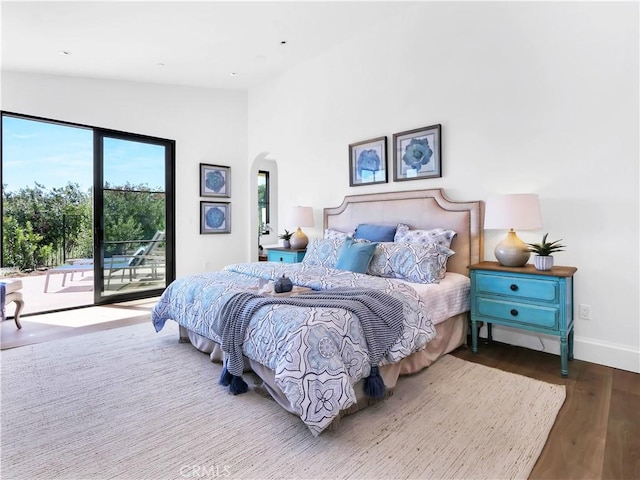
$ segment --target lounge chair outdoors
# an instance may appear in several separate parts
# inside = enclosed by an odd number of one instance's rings
[[[83,273],[93,271],[93,259],[79,259],[77,260],[73,260],[71,264],[67,265],[63,265],[47,270],[44,288],[44,293],[47,293],[51,274],[63,274],[62,287],[65,286],[67,275],[71,275],[71,280],[73,280],[73,273]]]
[[[122,271],[122,279],[124,282],[124,275],[128,270],[129,276],[129,282],[133,281],[138,269],[145,268],[150,269],[153,278],[157,278],[159,267],[164,266],[164,255],[157,252],[160,244],[164,242],[165,238],[165,231],[157,231],[153,238],[149,241],[147,245],[138,249],[133,255],[115,255],[105,260],[105,276],[108,269],[107,286],[108,288],[111,282],[112,276],[115,272]]]
[[[148,243],[143,247],[141,246],[134,254],[128,255],[115,255],[105,259],[105,263],[104,267],[107,280],[107,287],[110,285],[113,274],[118,271],[122,271],[122,280],[128,270],[130,282],[135,276],[136,270],[142,267],[150,268],[153,276],[156,277],[158,272],[158,268],[164,265],[164,255],[157,255],[158,246],[165,240],[165,231],[158,231]],[[49,277],[53,274],[63,274],[62,286],[65,286],[67,275],[70,274],[73,280],[73,273],[81,273],[93,271],[93,259],[81,259],[74,260],[72,264],[58,266],[47,271],[44,288],[44,292],[47,293],[49,284]]]

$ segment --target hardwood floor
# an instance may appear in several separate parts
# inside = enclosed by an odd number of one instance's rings
[[[546,444],[531,474],[530,479],[640,479],[640,374],[630,372],[578,360],[569,361],[569,375],[566,379],[560,376],[560,356],[494,342],[488,345],[483,341],[478,353],[473,355],[470,348],[462,347],[453,353],[456,357],[551,383],[566,385],[566,399]]]

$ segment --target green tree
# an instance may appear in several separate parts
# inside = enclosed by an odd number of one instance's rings
[[[105,186],[103,212],[104,210],[105,250],[105,256],[110,256],[114,254],[125,254],[144,244],[146,240],[151,239],[158,230],[165,230],[165,196],[163,192],[155,192],[145,185],[133,185],[128,183],[123,186],[110,186],[107,182]]]
[[[55,263],[62,260],[54,257],[54,253],[60,252],[60,258],[64,247],[67,255],[74,251],[74,256],[91,256],[92,246],[90,239],[92,229],[91,220],[91,195],[81,191],[79,185],[70,182],[66,186],[49,190],[42,184],[35,182],[33,187],[26,187],[14,192],[9,192],[3,187],[3,216],[14,218],[19,226],[26,232],[27,221],[32,225],[32,231],[40,237],[36,258],[39,266]],[[4,257],[11,257],[12,253],[6,253]],[[4,265],[11,265],[6,259]],[[49,249],[39,249],[48,245]],[[5,243],[4,250],[8,249]],[[89,242],[86,241],[88,235]]]
[[[51,245],[42,245],[42,236],[34,232],[31,222],[27,221],[24,227],[20,226],[17,220],[10,216],[4,215],[3,220],[3,264],[17,267],[23,270],[34,270],[40,265],[43,258],[48,258],[52,249]]]
[[[3,185],[3,265],[29,269],[56,264],[62,261],[62,253],[56,258],[56,253],[64,250],[66,257],[93,257],[93,211],[91,191],[82,192],[78,184],[69,183],[64,187],[49,189],[36,182],[33,187],[26,187],[11,193]],[[105,184],[103,210],[105,238],[105,256],[128,253],[151,239],[158,230],[165,230],[165,193],[152,191],[145,185],[132,185],[128,183],[122,187]]]

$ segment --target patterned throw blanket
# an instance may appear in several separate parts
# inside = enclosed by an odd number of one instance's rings
[[[367,344],[371,369],[369,377],[365,379],[365,393],[371,398],[380,398],[384,396],[385,390],[384,383],[379,374],[378,364],[403,332],[403,307],[402,302],[385,293],[371,289],[359,288],[337,288],[335,289],[290,297],[267,297],[249,292],[241,292],[232,296],[221,310],[213,327],[222,340],[221,347],[228,357],[220,379],[222,385],[229,386],[232,393],[237,394],[247,392],[247,385],[241,379],[243,368],[243,357],[242,346],[249,323],[254,313],[263,306],[273,304],[283,304],[306,307],[342,308],[351,312],[357,317],[362,327]]]

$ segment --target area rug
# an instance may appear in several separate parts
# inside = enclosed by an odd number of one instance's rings
[[[150,322],[1,352],[1,479],[177,479],[192,478],[293,479],[484,478],[491,479],[526,478],[534,466],[565,397],[565,388],[447,356],[421,373],[401,379],[391,398],[342,419],[337,427],[314,438],[299,418],[286,412],[273,401],[253,391],[234,397],[216,383],[221,367],[188,344],[178,344],[177,326],[171,321],[160,334],[155,333]]]

